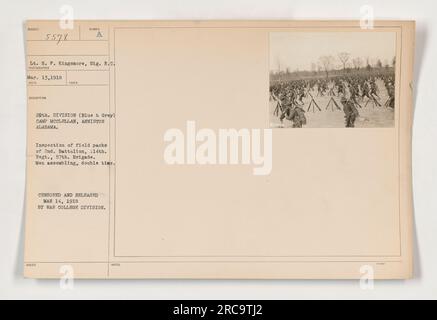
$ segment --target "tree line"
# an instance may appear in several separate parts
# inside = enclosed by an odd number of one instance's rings
[[[339,74],[349,73],[355,71],[364,70],[370,72],[374,69],[388,69],[386,70],[394,69],[396,63],[396,59],[394,56],[391,61],[381,61],[380,59],[370,58],[353,57],[349,52],[340,52],[335,55],[324,55],[319,57],[318,61],[312,62],[311,65],[311,70],[291,70],[287,66],[283,69],[280,61],[278,59],[276,69],[271,71],[271,75],[282,76],[286,75],[295,77],[301,75],[310,76],[308,75],[318,76],[323,73],[327,77],[329,77],[331,73]]]

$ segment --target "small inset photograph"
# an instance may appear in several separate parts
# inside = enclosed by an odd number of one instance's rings
[[[395,96],[396,32],[363,31],[359,32],[270,32],[269,76],[270,80],[269,112],[270,128],[377,128],[394,127],[395,117]]]

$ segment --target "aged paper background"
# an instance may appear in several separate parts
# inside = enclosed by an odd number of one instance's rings
[[[414,24],[409,22],[377,22],[375,30],[362,32],[394,31],[397,36],[397,91],[395,128],[273,130],[273,170],[269,176],[253,176],[249,166],[166,166],[162,159],[164,131],[170,128],[184,128],[187,120],[195,120],[199,127],[218,128],[268,128],[268,106],[269,31],[360,31],[358,22],[279,21],[179,22],[107,22],[79,21],[71,32],[72,41],[46,44],[41,35],[64,33],[57,29],[57,22],[29,21],[26,27],[39,29],[28,34],[27,55],[55,56],[60,55],[105,56],[116,64],[102,71],[84,75],[70,71],[66,85],[52,86],[28,85],[28,97],[47,96],[45,100],[29,100],[28,172],[25,274],[30,277],[59,277],[59,267],[66,264],[74,266],[76,277],[100,278],[359,278],[362,265],[374,265],[376,278],[409,278],[412,272],[411,245],[411,92],[409,88],[412,75]],[[86,168],[59,168],[33,165],[36,142],[52,143],[60,140],[109,143],[108,161],[114,161],[115,165]],[[100,196],[97,202],[106,204],[104,212],[46,212],[36,209],[40,192],[97,192]],[[34,129],[34,113],[43,112],[94,112],[117,115],[103,125],[44,131]],[[96,41],[92,38],[97,27],[102,33],[102,38]]]

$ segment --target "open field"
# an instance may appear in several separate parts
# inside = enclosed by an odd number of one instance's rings
[[[303,128],[334,128],[345,127],[345,123],[343,107],[338,96],[332,96],[341,110],[338,110],[332,102],[327,109],[327,106],[331,96],[318,96],[316,91],[312,89],[311,94],[321,110],[320,112],[316,107],[312,107],[308,110],[311,100],[309,95],[303,99],[304,105],[300,106],[305,110],[305,114],[307,119],[307,123]],[[388,98],[387,90],[386,90],[382,81],[378,79],[376,83],[378,87],[380,100],[377,101],[383,106],[381,107],[376,106],[369,102],[365,108],[367,98],[358,101],[362,108],[358,108],[359,116],[355,123],[355,127],[367,128],[378,127],[394,127],[395,112],[392,108],[383,107]],[[276,105],[276,101],[270,101],[269,105],[270,125],[271,128],[281,128],[281,123],[278,117],[273,114]],[[284,128],[292,127],[292,122],[285,119],[282,125]]]

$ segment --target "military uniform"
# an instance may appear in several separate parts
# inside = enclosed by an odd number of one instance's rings
[[[341,102],[343,105],[343,110],[345,114],[345,126],[348,127],[354,127],[354,124],[356,119],[359,115],[359,113],[354,104],[351,100],[347,100],[343,98],[342,97]]]
[[[306,121],[305,112],[301,107],[297,106],[295,108],[291,110],[287,118],[289,120],[293,122],[293,128],[302,128],[302,126],[306,124]]]

